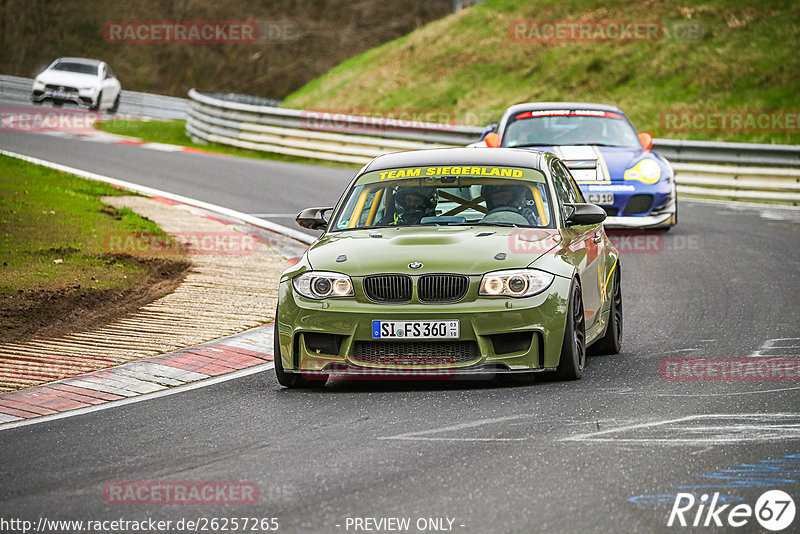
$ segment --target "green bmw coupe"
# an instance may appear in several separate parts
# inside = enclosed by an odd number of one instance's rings
[[[511,375],[528,379],[534,373],[548,373],[563,380],[581,378],[588,352],[618,353],[623,323],[619,255],[602,227],[604,209],[587,203],[565,164],[551,153],[514,149],[454,148],[397,153],[377,157],[358,172],[335,208],[308,208],[296,217],[300,226],[324,231],[298,262],[281,275],[275,326],[275,369],[279,383],[286,387],[322,386],[331,374],[401,378]]]

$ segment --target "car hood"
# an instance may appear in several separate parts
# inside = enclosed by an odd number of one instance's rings
[[[415,274],[446,272],[479,275],[493,270],[525,267],[560,243],[561,238],[559,230],[494,227],[456,227],[439,226],[431,227],[383,228],[378,229],[345,231],[325,234],[307,250],[307,259],[312,269],[340,272],[355,276],[389,272]],[[413,271],[408,265],[413,262],[419,262],[423,266]]]
[[[99,84],[99,80],[97,75],[93,75],[64,71],[45,71],[35,78],[45,84],[60,85],[78,87],[93,87]]]
[[[535,148],[553,153],[563,160],[569,166],[570,161],[599,160],[600,169],[604,176],[604,180],[620,181],[624,180],[624,172],[640,161],[648,153],[641,148],[625,147],[585,146],[554,146],[552,147],[537,147]]]

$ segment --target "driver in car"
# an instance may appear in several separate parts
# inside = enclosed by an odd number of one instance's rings
[[[494,211],[512,211],[521,214],[532,226],[539,226],[540,222],[536,212],[529,207],[527,197],[525,186],[519,185],[484,185],[481,189],[481,194],[485,200],[486,206],[490,214]]]
[[[438,201],[436,188],[428,187],[400,187],[394,192],[393,200],[395,209],[393,217],[387,221],[382,221],[382,224],[395,225],[401,226],[419,224],[422,218],[436,216],[435,209]]]

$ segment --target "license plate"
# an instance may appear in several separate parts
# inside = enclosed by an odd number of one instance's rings
[[[594,194],[588,194],[587,196],[589,202],[594,204],[601,205],[612,205],[614,202],[614,193],[596,193]]]
[[[50,92],[50,97],[55,98],[66,99],[70,99],[72,96],[71,92],[55,90]]]
[[[374,320],[372,323],[372,339],[455,339],[459,337],[460,326],[458,320],[420,321],[388,321]]]

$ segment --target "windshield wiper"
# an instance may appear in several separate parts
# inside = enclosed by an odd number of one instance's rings
[[[518,228],[520,227],[517,223],[501,222],[474,222],[470,223],[466,222],[464,223],[449,223],[448,226],[489,226],[512,227]]]
[[[594,146],[615,147],[623,147],[624,145],[613,144],[599,143],[574,143],[570,144],[566,144],[558,145],[559,146]]]

